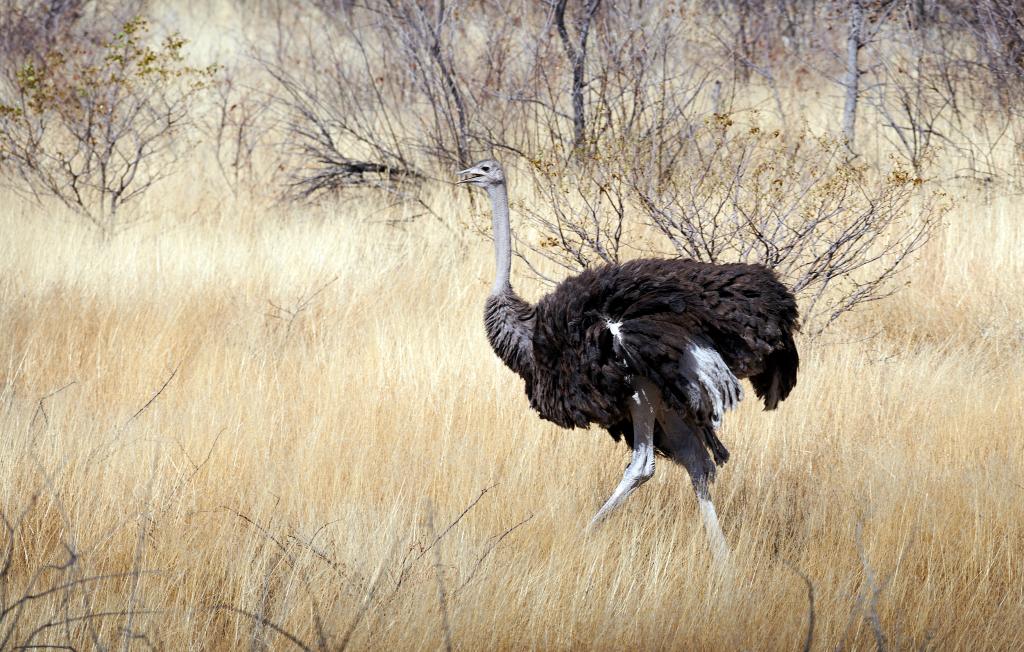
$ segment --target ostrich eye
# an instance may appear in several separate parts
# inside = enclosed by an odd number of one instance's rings
[[[488,172],[490,171],[490,167],[488,166],[482,166],[482,168],[481,168],[484,172]]]

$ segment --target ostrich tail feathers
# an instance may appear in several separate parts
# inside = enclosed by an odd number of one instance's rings
[[[772,351],[767,357],[765,362],[764,371],[750,378],[756,394],[764,402],[765,410],[773,410],[777,408],[779,402],[786,399],[796,384],[799,365],[799,356],[791,334],[786,332],[779,347]]]

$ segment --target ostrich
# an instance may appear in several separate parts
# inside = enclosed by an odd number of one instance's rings
[[[532,306],[516,295],[510,284],[511,249],[508,199],[503,169],[496,160],[486,160],[458,173],[460,181],[485,189],[490,196],[497,271],[485,308],[485,328],[492,348],[506,366],[523,378],[531,406],[545,419],[567,428],[601,425],[617,441],[624,439],[633,452],[620,483],[589,523],[592,529],[654,474],[656,452],[686,467],[713,551],[721,558],[729,554],[708,489],[717,469],[730,455],[716,434],[724,413],[743,399],[738,378],[748,378],[768,411],[776,408],[795,386],[799,361],[792,334],[799,328],[795,299],[765,266],[745,264],[711,264],[679,259],[642,259],[597,267],[567,279]]]

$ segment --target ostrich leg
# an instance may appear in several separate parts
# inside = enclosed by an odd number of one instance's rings
[[[656,388],[648,381],[641,379],[634,384],[637,390],[631,401],[630,406],[634,432],[632,459],[625,471],[622,479],[608,500],[599,510],[588,526],[592,528],[623,502],[637,488],[653,476],[655,465],[653,437],[657,406],[660,401],[660,396]]]
[[[697,498],[706,533],[714,555],[721,562],[728,561],[729,549],[720,527],[716,511],[710,496],[710,484],[714,478],[716,466],[697,431],[676,413],[665,410],[662,416],[662,424],[666,432],[668,447],[674,460],[682,464],[687,470]]]

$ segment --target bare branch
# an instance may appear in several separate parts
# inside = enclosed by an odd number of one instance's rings
[[[176,375],[180,365],[178,365],[173,370],[161,386],[149,399],[145,404],[141,407],[126,421],[126,425],[138,417],[156,401],[167,387]]]

